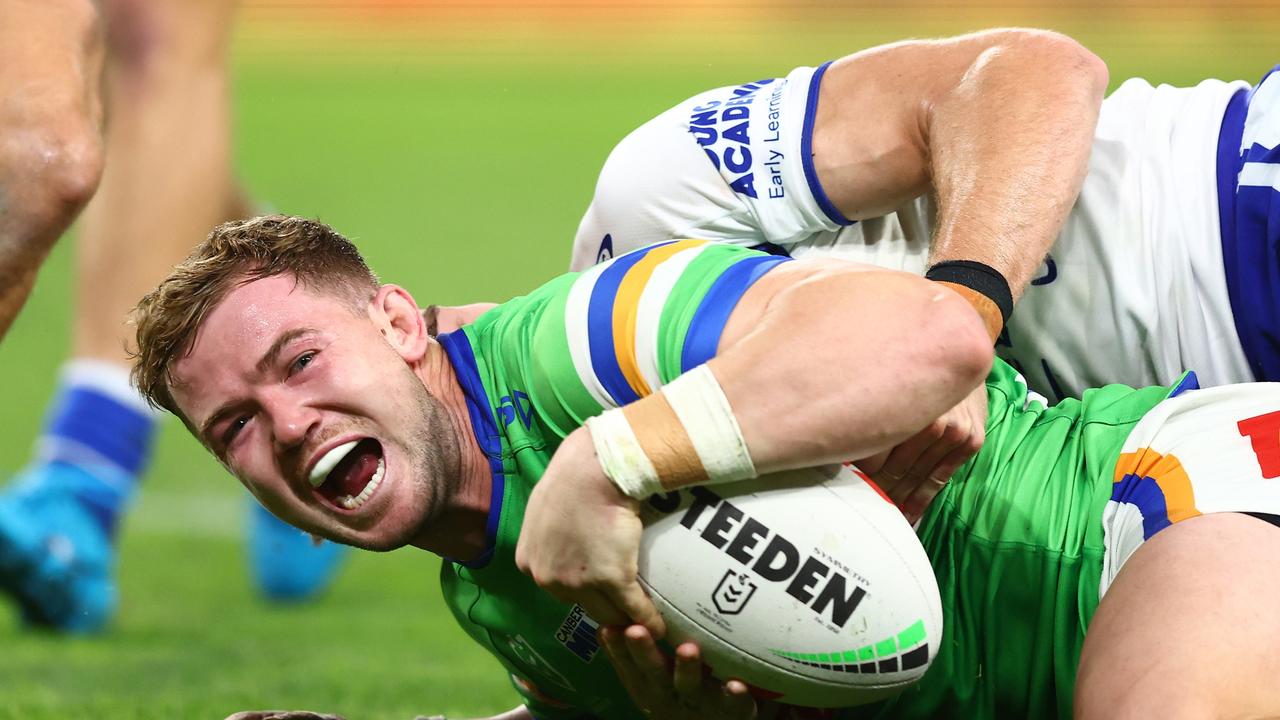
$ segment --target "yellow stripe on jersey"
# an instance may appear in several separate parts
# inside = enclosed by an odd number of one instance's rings
[[[638,301],[655,269],[663,262],[681,251],[707,244],[708,240],[681,240],[650,250],[642,259],[629,269],[619,285],[614,303],[613,324],[613,341],[618,364],[627,382],[635,393],[641,397],[651,394],[653,390],[643,377],[637,359],[636,324]]]
[[[1202,514],[1196,506],[1192,484],[1186,471],[1177,457],[1171,454],[1164,455],[1149,448],[1143,448],[1131,453],[1122,453],[1117,461],[1113,483],[1121,483],[1129,475],[1154,481],[1163,496],[1166,517],[1171,524]],[[1145,518],[1146,508],[1139,507],[1143,512]]]

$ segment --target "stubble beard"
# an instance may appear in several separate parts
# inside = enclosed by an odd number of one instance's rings
[[[404,442],[410,476],[407,480],[412,490],[411,502],[420,509],[420,517],[414,522],[409,523],[395,536],[367,550],[390,550],[410,544],[426,535],[446,511],[450,502],[461,486],[461,449],[450,418],[442,403],[410,372],[414,387],[409,390],[414,408],[407,413],[414,419],[406,425],[408,430]]]

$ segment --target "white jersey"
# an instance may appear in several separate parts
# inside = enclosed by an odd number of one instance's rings
[[[1208,80],[1193,88],[1154,87],[1142,80],[1128,80],[1103,103],[1088,172],[1079,198],[1036,278],[1020,300],[997,346],[998,354],[1025,374],[1031,386],[1054,399],[1080,395],[1085,388],[1115,382],[1139,386],[1172,383],[1184,369],[1194,369],[1205,385],[1280,378],[1280,333],[1233,313],[1234,303],[1257,307],[1268,317],[1277,315],[1269,292],[1280,293],[1280,269],[1273,254],[1264,258],[1278,282],[1268,286],[1267,276],[1239,281],[1255,292],[1246,303],[1229,285],[1235,267],[1258,259],[1235,246],[1236,228],[1222,221],[1237,208],[1220,207],[1218,186],[1225,180],[1227,197],[1246,182],[1248,159],[1233,156],[1224,116],[1244,134],[1238,149],[1255,148],[1258,183],[1279,186],[1280,75],[1271,75],[1252,93],[1246,83]],[[577,270],[651,242],[680,237],[699,237],[769,249],[802,257],[819,253],[923,274],[935,217],[933,200],[925,196],[882,218],[850,223],[829,201],[812,168],[811,126],[824,67],[800,68],[781,78],[716,89],[691,98],[636,129],[614,149],[601,173],[593,202],[582,221],[574,245],[572,267]],[[1273,189],[1252,201],[1255,211],[1280,215],[1280,193]],[[1247,249],[1280,239],[1280,221],[1260,238],[1240,244]]]

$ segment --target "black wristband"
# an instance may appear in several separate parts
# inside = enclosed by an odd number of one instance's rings
[[[981,262],[966,260],[952,260],[938,263],[930,267],[925,275],[927,279],[964,286],[990,299],[1000,311],[1003,323],[1007,324],[1013,308],[1013,302],[1009,283],[1003,275],[993,268]]]

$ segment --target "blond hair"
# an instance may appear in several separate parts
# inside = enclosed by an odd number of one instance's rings
[[[156,288],[141,299],[131,315],[136,328],[136,347],[130,354],[133,361],[131,380],[151,405],[169,410],[187,421],[178,409],[170,392],[173,363],[189,352],[205,317],[231,290],[253,280],[288,274],[310,289],[341,297],[351,302],[353,309],[361,309],[375,294],[380,284],[353,244],[329,226],[317,221],[282,215],[271,215],[221,224]]]

